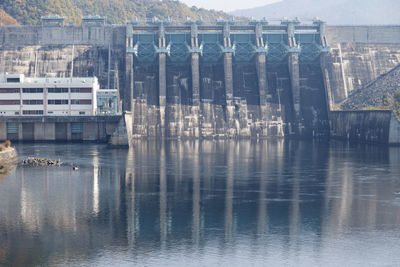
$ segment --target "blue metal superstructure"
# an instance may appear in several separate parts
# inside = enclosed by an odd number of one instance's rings
[[[232,53],[235,62],[250,62],[257,53],[266,53],[268,63],[282,63],[287,57],[288,53],[298,53],[301,62],[311,62],[317,59],[322,52],[329,52],[329,47],[326,42],[325,31],[325,23],[319,20],[314,20],[312,24],[301,24],[298,19],[293,20],[283,19],[280,24],[269,25],[267,20],[255,21],[250,21],[246,24],[235,24],[235,21],[226,21],[220,20],[210,26],[201,21],[188,21],[184,24],[174,25],[169,20],[163,21],[154,18],[151,23],[143,24],[137,20],[131,21],[127,35],[132,38],[131,45],[127,47],[127,53],[133,53],[138,62],[147,63],[153,63],[158,53],[167,53],[168,62],[174,63],[187,62],[191,53],[199,53],[201,62],[206,63],[214,63],[220,60],[224,53]],[[195,35],[198,40],[198,47],[191,46],[191,37],[193,37],[193,28],[195,28]],[[165,37],[165,44],[158,44],[161,34]],[[223,42],[227,37],[230,41],[229,45]]]

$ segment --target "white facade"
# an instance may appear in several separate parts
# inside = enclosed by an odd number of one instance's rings
[[[79,77],[69,78],[28,78],[21,74],[0,74],[0,116],[42,115],[51,116],[91,116],[96,114],[96,94],[99,89],[99,84],[97,78],[83,78]]]

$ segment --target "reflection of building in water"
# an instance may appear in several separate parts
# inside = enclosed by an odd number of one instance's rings
[[[98,180],[99,170],[98,172],[99,164],[98,152],[96,149],[96,151],[93,155],[93,201],[93,213],[97,215],[99,212],[99,178]]]

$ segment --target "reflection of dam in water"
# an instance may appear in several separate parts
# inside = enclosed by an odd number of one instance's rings
[[[36,151],[57,157],[61,147],[65,150],[62,157],[64,161],[80,160],[81,164],[79,172],[75,172],[68,168],[18,168],[12,176],[0,181],[0,231],[2,235],[0,246],[11,262],[32,261],[38,264],[50,261],[62,263],[67,255],[83,255],[82,261],[88,260],[102,248],[111,245],[116,249],[128,249],[137,257],[156,251],[176,253],[177,246],[184,251],[210,250],[210,246],[228,253],[231,246],[246,248],[243,253],[247,253],[248,246],[256,251],[261,247],[269,248],[276,253],[304,253],[296,251],[296,244],[306,237],[310,249],[323,253],[332,240],[347,233],[347,238],[352,237],[352,229],[382,231],[381,238],[387,231],[396,230],[400,221],[397,194],[400,190],[397,183],[398,166],[394,164],[400,157],[398,148],[363,147],[355,149],[339,144],[330,145],[278,141],[255,143],[249,141],[237,142],[168,142],[164,144],[153,142],[136,142],[130,150],[108,150],[104,147],[90,146],[83,151],[81,146],[35,146],[31,152],[29,147],[19,148],[30,153]],[[4,236],[4,229],[10,230]]]
[[[329,117],[327,111],[345,99],[355,90],[363,88],[400,64],[400,47],[399,26],[329,26],[318,20],[311,21],[283,20],[277,24],[260,21],[243,22],[223,21],[208,23],[189,21],[182,23],[163,21],[144,23],[131,22],[125,25],[90,25],[56,27],[34,26],[0,26],[0,73],[21,73],[28,77],[45,77],[49,72],[59,77],[98,77],[101,88],[114,88],[119,89],[124,111],[132,111],[132,133],[134,138],[158,137],[163,136],[171,138],[198,138],[261,137],[300,135],[304,137],[331,136],[345,139],[389,143],[399,143],[398,130],[394,133],[395,140],[386,134],[389,130],[398,128],[396,123],[391,122],[390,115],[377,112],[368,112],[360,114],[344,113],[334,113]],[[98,131],[84,131],[79,140],[103,140],[112,133],[117,121],[107,126],[96,120]],[[19,128],[33,129],[34,140],[41,140],[44,127],[53,128],[53,121],[32,121],[29,117],[19,121]],[[0,118],[0,136],[5,136],[6,124],[11,118]],[[59,121],[65,124],[66,132],[70,121]],[[376,130],[376,122],[384,131]],[[18,139],[26,140],[22,135]]]

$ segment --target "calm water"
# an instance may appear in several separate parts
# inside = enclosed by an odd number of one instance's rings
[[[34,155],[78,163],[80,170],[75,172],[69,167],[18,167],[11,175],[0,179],[0,265],[9,266],[242,266],[400,266],[400,148],[369,146],[351,146],[340,143],[313,143],[288,141],[240,142],[204,142],[137,142],[133,149],[110,149],[103,145],[57,145],[53,144],[17,145],[20,158]]]

